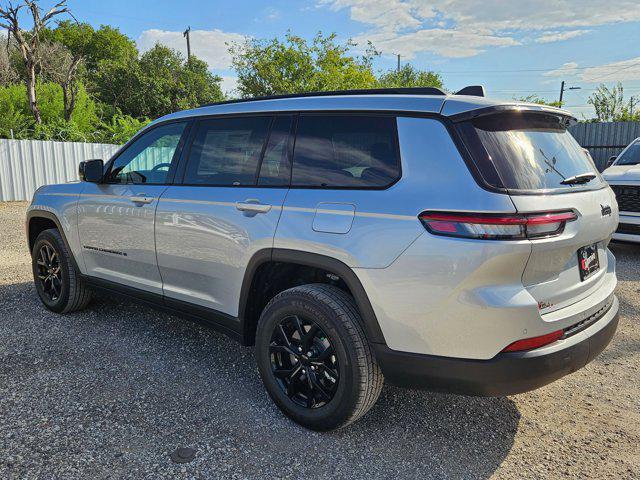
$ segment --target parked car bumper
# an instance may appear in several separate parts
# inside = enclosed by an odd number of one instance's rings
[[[583,367],[601,353],[610,342],[617,328],[619,304],[617,299],[614,295],[610,307],[597,319],[586,328],[572,335],[540,348],[523,352],[501,353],[489,360],[461,359],[401,352],[392,350],[385,345],[374,345],[375,353],[388,383],[400,386],[463,394],[485,396],[502,396],[526,392],[548,384]]]
[[[613,239],[617,241],[640,243],[640,214],[626,214],[622,211],[619,215],[619,222],[617,230],[613,235]]]

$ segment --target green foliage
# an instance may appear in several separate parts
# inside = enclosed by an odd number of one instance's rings
[[[415,68],[409,64],[405,64],[399,71],[395,70],[390,70],[382,74],[378,79],[378,86],[382,88],[420,87],[430,87],[443,88],[443,83],[440,74],[430,71],[423,71]]]
[[[232,45],[230,49],[233,65],[238,77],[238,89],[241,96],[246,97],[317,91],[369,88],[376,86],[376,80],[371,65],[372,53],[358,58],[347,54],[353,43],[337,44],[335,33],[325,37],[319,32],[310,43],[288,32],[283,42],[277,38],[267,40],[249,39],[244,43]]]
[[[109,60],[101,63],[96,80],[96,92],[99,100],[134,117],[143,118],[155,118],[175,111],[221,100],[223,96],[220,87],[220,78],[211,74],[208,70],[206,63],[192,56],[189,62],[185,62],[179,53],[165,46],[157,45],[136,60],[123,63]]]
[[[78,23],[66,20],[58,23],[54,29],[47,29],[41,33],[43,39],[62,44],[70,50],[73,55],[82,57],[90,74],[96,72],[99,67],[100,62],[107,60],[122,63],[137,59],[138,53],[135,42],[115,28],[103,25],[97,30],[87,23]]]
[[[23,139],[30,138],[30,130],[33,124],[33,118],[28,108],[26,93],[26,88],[24,85],[15,84],[1,87],[0,88],[0,138],[12,138],[12,132],[15,139]]]
[[[603,84],[599,86],[598,90],[589,97],[588,103],[594,106],[597,121],[605,122],[622,121],[640,121],[640,110],[638,107],[639,99],[632,97],[628,100],[624,100],[624,91],[621,83],[610,89]]]
[[[102,143],[119,144],[124,144],[149,122],[149,119],[141,119],[134,118],[128,115],[124,115],[120,113],[116,113],[109,121],[100,124],[100,129],[95,136],[95,141]]]
[[[562,104],[558,101],[549,101],[540,97],[536,94],[532,94],[525,97],[513,98],[518,101],[538,104],[551,106],[561,108]]]

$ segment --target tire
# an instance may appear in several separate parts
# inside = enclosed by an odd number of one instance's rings
[[[383,386],[384,378],[365,335],[357,308],[352,297],[339,288],[324,284],[310,284],[289,289],[275,296],[266,306],[259,321],[256,334],[256,354],[259,372],[269,395],[284,414],[301,425],[312,430],[325,431],[341,428],[355,421],[365,414],[376,402]],[[310,352],[301,352],[306,340],[313,332],[314,336]],[[307,391],[307,385],[314,389]],[[304,334],[300,333],[300,323]]]
[[[32,268],[34,281],[39,298],[47,309],[57,313],[67,313],[84,309],[89,303],[92,297],[92,292],[79,275],[75,268],[70,254],[60,233],[57,229],[48,229],[40,233],[36,239],[32,252]],[[53,258],[52,262],[48,262],[49,258]],[[42,278],[49,277],[48,281]]]

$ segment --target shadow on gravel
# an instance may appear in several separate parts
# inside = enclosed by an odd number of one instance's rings
[[[521,415],[509,398],[477,398],[436,394],[385,387],[377,405],[360,421],[340,431],[329,433],[309,432],[286,419],[268,399],[257,373],[252,351],[207,328],[127,302],[100,297],[86,311],[64,316],[52,314],[41,307],[30,284],[0,285],[0,359],[0,448],[12,453],[0,468],[18,479],[28,473],[33,477],[74,475],[100,477],[151,476],[225,477],[362,478],[366,476],[377,478],[487,478],[496,470],[511,448]],[[195,461],[175,466],[168,456],[179,445],[197,449]]]

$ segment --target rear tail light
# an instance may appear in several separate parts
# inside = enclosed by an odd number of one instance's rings
[[[516,341],[505,348],[502,352],[512,352],[530,350],[538,348],[552,343],[563,337],[564,331],[562,330],[558,330],[544,335],[521,340]]]
[[[512,240],[542,238],[559,235],[563,232],[566,223],[577,219],[576,213],[572,211],[563,211],[559,212],[544,212],[525,214],[492,214],[449,212],[425,212],[419,215],[419,220],[431,234],[457,237],[492,240]]]

